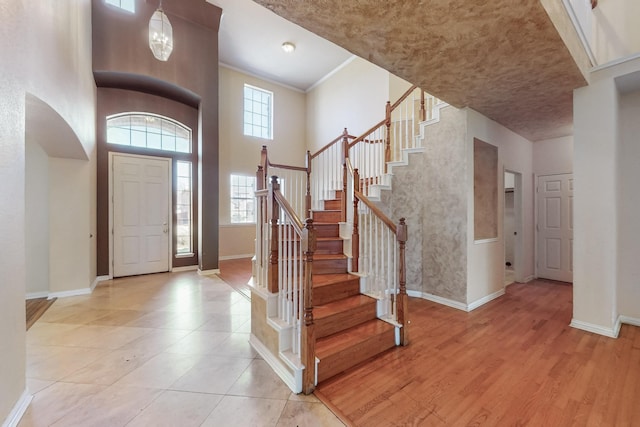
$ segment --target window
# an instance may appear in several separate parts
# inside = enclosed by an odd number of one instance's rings
[[[244,135],[257,137],[267,139],[273,139],[272,125],[273,123],[273,93],[262,89],[245,84],[244,87]]]
[[[106,4],[112,5],[132,13],[135,13],[135,0],[106,0]]]
[[[147,113],[125,113],[107,117],[107,142],[113,144],[158,150],[185,153],[191,153],[191,130],[180,123],[164,117]]]
[[[177,233],[176,255],[189,255],[193,254],[192,241],[193,243],[192,230],[192,166],[191,162],[185,161],[176,161],[177,192],[176,209]]]
[[[231,203],[231,223],[255,223],[255,211],[254,206],[255,194],[255,177],[238,175],[231,175],[231,189],[230,193]]]

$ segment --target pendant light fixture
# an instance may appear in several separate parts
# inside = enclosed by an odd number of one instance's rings
[[[172,27],[167,16],[162,9],[162,0],[160,0],[159,7],[153,14],[149,22],[149,46],[155,58],[161,61],[167,61],[173,50],[173,44]]]

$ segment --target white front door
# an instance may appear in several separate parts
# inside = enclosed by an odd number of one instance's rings
[[[567,282],[573,282],[573,177],[571,173],[558,175],[540,176],[538,182],[537,204],[538,208],[537,241],[537,277]]]
[[[112,166],[113,204],[113,276],[117,277],[169,271],[169,251],[170,173],[170,159],[160,159],[114,154]]]

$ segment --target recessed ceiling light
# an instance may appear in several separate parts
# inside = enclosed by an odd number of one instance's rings
[[[287,53],[291,53],[295,51],[296,47],[295,44],[294,44],[290,42],[284,42],[282,45],[282,49]]]

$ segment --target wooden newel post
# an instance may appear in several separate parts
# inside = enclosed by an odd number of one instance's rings
[[[355,194],[355,191],[360,192],[360,185],[359,170],[354,168],[353,184],[354,188],[353,209],[353,219],[352,242],[352,259],[351,272],[359,272],[359,225],[358,206],[359,200]]]
[[[258,180],[262,181],[263,189],[268,187],[267,186],[268,182],[267,176],[268,164],[267,145],[263,145],[261,151],[260,167],[261,166],[262,166],[263,174],[261,178]]]
[[[408,237],[407,226],[405,222],[405,218],[401,218],[397,227],[397,232],[396,236],[399,244],[399,260],[398,264],[399,284],[399,292],[397,300],[397,322],[403,325],[400,331],[400,344],[404,346],[408,345],[409,341],[408,320],[408,299],[406,287],[406,272],[405,253],[407,237]]]
[[[426,119],[425,99],[425,93],[421,88],[420,91],[420,121],[425,121]]]
[[[348,172],[347,167],[347,160],[349,156],[349,149],[348,132],[346,127],[343,131],[342,146],[342,162],[343,172],[342,181],[343,183],[342,188],[343,192],[341,200],[341,221],[346,223],[347,217],[347,208],[346,204],[347,186],[347,176]]]
[[[277,293],[279,289],[278,278],[278,247],[279,243],[278,238],[278,226],[280,209],[275,197],[275,191],[279,190],[278,176],[272,176],[269,194],[269,198],[271,205],[271,221],[270,258],[270,263],[268,281],[268,291],[272,293]]]
[[[310,218],[312,209],[311,204],[311,183],[312,163],[312,159],[311,154],[309,150],[307,150],[306,155],[306,170],[307,168],[306,175],[307,173],[306,185],[305,206],[306,218]]]
[[[389,101],[387,101],[386,106],[386,122],[385,122],[387,130],[386,132],[385,151],[385,156],[384,173],[387,173],[387,164],[391,159],[391,130],[390,132],[391,126],[391,105]]]
[[[265,188],[264,175],[263,165],[258,165],[256,175],[256,189],[257,191],[262,190]]]
[[[316,371],[315,354],[315,327],[313,315],[312,273],[313,267],[313,257],[316,247],[316,233],[313,224],[313,220],[309,218],[306,221],[303,239],[303,248],[305,256],[304,275],[304,309],[301,338],[301,361],[304,365],[302,390],[304,394],[311,394],[315,388]]]

